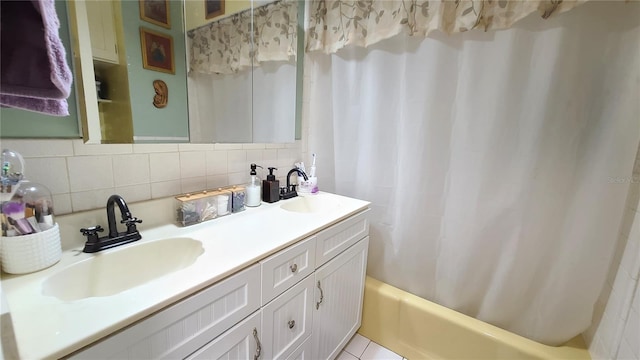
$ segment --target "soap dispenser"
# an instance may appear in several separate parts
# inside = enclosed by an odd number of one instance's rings
[[[256,207],[261,205],[261,198],[262,194],[261,187],[261,181],[256,172],[256,167],[261,167],[253,163],[250,166],[250,180],[246,188],[247,194],[245,205],[252,207]]]
[[[277,168],[269,167],[269,174],[263,182],[262,189],[262,201],[269,203],[273,203],[279,201],[279,179],[278,181],[273,173],[273,170],[277,170]]]

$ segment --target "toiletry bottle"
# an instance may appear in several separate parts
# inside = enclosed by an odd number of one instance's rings
[[[262,199],[264,202],[271,203],[279,201],[279,179],[278,181],[273,173],[273,170],[277,170],[277,168],[269,167],[269,174],[263,182],[262,189]]]
[[[312,155],[313,161],[312,159],[312,164],[310,169],[309,178],[309,184],[311,194],[315,194],[319,191],[317,183],[316,168],[316,155],[314,152]]]
[[[247,190],[247,195],[245,205],[251,207],[255,207],[260,206],[262,193],[261,186],[261,180],[258,176],[256,172],[256,167],[260,167],[254,163],[250,165],[250,180],[246,188]]]

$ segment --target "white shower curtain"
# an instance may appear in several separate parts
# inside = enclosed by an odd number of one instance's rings
[[[308,150],[318,155],[319,184],[322,189],[372,201],[371,243],[367,274],[423,297],[546,344],[560,344],[585,330],[590,325],[593,307],[602,288],[613,253],[640,134],[640,3],[593,2],[546,21],[530,15],[509,30],[484,33],[477,31],[449,36],[434,34],[426,39],[397,36],[365,49],[348,47],[332,55],[308,53],[307,70],[309,75]]]

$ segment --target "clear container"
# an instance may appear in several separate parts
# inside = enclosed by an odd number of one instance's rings
[[[3,202],[10,201],[16,191],[21,180],[23,181],[25,164],[21,155],[17,152],[7,149],[3,149],[1,156],[0,183],[0,201]]]
[[[183,226],[188,226],[229,214],[231,207],[231,192],[222,190],[216,191],[204,191],[196,193],[191,193],[182,195],[175,197],[176,201],[176,219],[179,224]]]
[[[231,203],[231,212],[234,213],[239,212],[245,210],[245,203],[247,194],[245,187],[241,186],[233,185],[235,186],[229,186],[222,189],[232,192]]]
[[[42,232],[53,228],[55,224],[53,200],[50,191],[43,185],[38,183],[22,180],[11,199],[2,203],[0,210],[2,214],[2,232],[3,236],[14,236],[27,235]]]

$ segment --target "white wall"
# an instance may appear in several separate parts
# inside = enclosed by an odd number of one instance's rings
[[[626,204],[625,215],[620,228],[616,253],[608,275],[607,281],[594,310],[594,320],[591,327],[584,335],[585,339],[589,345],[589,350],[593,359],[640,359],[640,288],[639,284],[640,270],[640,213],[639,209],[640,187],[640,148],[639,148],[632,177],[628,179],[612,179],[612,180],[629,186],[629,193]]]
[[[282,182],[287,172],[302,155],[301,141],[288,144],[142,144],[86,145],[80,140],[17,140],[1,139],[0,144],[1,149],[7,148],[20,152],[26,161],[25,178],[46,185],[53,194],[55,214],[64,214],[98,208],[104,208],[108,197],[115,193],[124,197],[129,203],[171,196],[177,194],[248,182],[249,163],[254,162],[265,167],[274,166],[279,168],[278,176]]]

